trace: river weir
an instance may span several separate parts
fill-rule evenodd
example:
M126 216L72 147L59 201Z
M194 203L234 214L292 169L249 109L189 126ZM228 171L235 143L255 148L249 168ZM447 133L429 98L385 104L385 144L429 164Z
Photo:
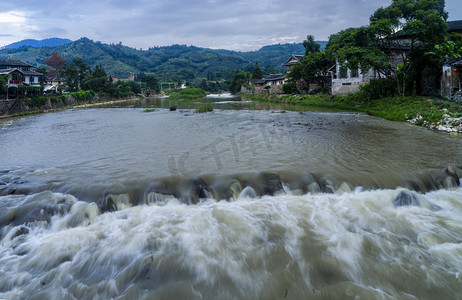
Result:
M0 125L0 298L11 299L399 299L459 299L462 294L462 190L459 177L462 173L462 138L432 131L404 123L390 122L358 113L298 112L275 110L253 110L255 104L217 98L213 112L199 114L187 105L170 112L168 103L148 112L136 106L113 108L71 109L60 112L4 121Z

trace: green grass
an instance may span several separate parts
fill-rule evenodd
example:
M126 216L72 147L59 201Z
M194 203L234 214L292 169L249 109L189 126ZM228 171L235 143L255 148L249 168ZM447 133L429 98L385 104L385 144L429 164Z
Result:
M281 95L277 96L257 95L244 95L246 99L257 101L293 105L299 110L303 107L310 111L310 108L325 108L339 110L364 112L371 115L394 121L406 121L420 116L417 125L426 125L434 123L436 124L442 120L444 114L448 114L454 117L462 117L462 107L456 103L444 100L424 97L391 97L372 100L366 100L361 98L361 94L358 93L346 96L334 96L321 94L315 95Z
M153 112L157 110L154 108L146 108L148 109L144 109L143 112Z
M196 108L195 112L197 113L212 112L213 110L213 105L210 103L205 103L201 105L197 108Z
M45 112L42 110L32 110L34 111L29 111L18 113L13 114L8 117L18 117L34 115L40 114Z
M174 100L187 99L185 100L193 99L197 99L202 98L206 96L206 92L203 90L199 88L186 88L188 89L183 89L176 92L174 92L170 95L169 99Z

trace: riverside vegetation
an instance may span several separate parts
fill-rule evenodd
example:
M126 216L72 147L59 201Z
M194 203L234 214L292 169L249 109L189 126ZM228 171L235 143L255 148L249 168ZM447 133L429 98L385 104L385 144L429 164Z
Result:
M335 96L321 93L312 95L303 95L299 94L285 95L245 95L244 98L255 101L287 104L295 110L307 110L314 107L350 111L364 112L370 115L376 116L393 121L406 121L416 125L448 132L458 132L462 133L462 104L434 97L412 96L395 96L388 90L376 88L383 85L385 80L377 80L366 86L361 87L358 92L350 95L342 96Z

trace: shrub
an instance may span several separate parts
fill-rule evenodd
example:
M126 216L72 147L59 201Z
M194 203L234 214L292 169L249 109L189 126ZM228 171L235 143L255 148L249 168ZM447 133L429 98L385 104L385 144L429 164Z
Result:
M47 98L44 96L34 96L26 102L26 105L30 107L35 107L35 108L44 106L46 104Z
M81 90L81 91L70 93L69 95L73 97L78 102L87 101L85 100L89 100L96 94L91 90Z
M299 89L298 91L296 83L292 82L288 82L290 83L283 84L282 89L285 94L297 94L299 93Z
M206 96L206 94L204 90L200 88L188 88L186 89L181 90L178 92L174 93L171 95L170 96L171 99L193 99L202 98Z
M310 95L314 95L319 94L323 92L322 88L316 88L311 90L307 93Z
M395 81L387 78L388 79L377 79L370 82L369 84L361 86L359 92L362 99L367 102L378 99L390 97L397 95L397 89Z
M212 112L213 110L213 105L210 103L207 103L203 104L197 108L196 108L195 112L197 113Z

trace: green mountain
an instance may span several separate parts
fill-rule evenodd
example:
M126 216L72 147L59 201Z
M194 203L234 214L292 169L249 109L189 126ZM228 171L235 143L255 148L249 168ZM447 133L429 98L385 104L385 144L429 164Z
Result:
M147 50L139 50L119 44L106 44L99 42L95 42L87 38L82 38L74 42L58 46L37 48L24 46L14 49L0 49L0 58L20 59L38 67L45 66L43 61L55 51L70 62L73 58L80 57L93 68L97 65L102 65L108 75L124 78L132 74L146 73L155 75L162 81L192 80L199 78L214 80L229 79L238 70L252 70L253 66L257 60L264 73L274 73L283 72L285 68L281 66L292 54L304 54L304 48L302 44L284 44L265 46L257 51L243 52L224 50L216 50L192 46L176 45L161 47L154 47Z
M22 47L32 47L36 48L47 47L51 47L72 43L73 41L68 39L54 38L49 38L47 39L39 40L31 39L27 39L7 45L3 48L10 49L16 49Z

